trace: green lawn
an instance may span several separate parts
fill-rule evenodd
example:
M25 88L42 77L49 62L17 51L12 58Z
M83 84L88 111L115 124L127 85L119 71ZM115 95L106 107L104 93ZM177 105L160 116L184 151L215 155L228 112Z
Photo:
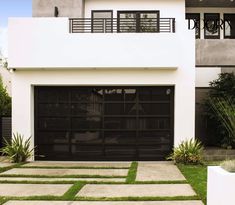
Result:
M203 165L181 165L183 164L177 165L178 167L186 178L186 179L188 182L193 188L202 201L206 204L207 185L207 166L217 165L221 163L219 162L214 162L210 163L206 163Z

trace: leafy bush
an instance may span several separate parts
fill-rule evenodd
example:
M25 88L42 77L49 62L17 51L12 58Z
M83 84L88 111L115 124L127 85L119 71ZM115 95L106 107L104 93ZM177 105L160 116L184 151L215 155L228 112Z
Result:
M172 160L176 163L191 164L201 164L202 162L202 157L203 145L197 140L191 139L189 140L183 141L179 146L173 149L173 153L166 159L171 160Z
M1 149L2 154L5 155L10 158L10 160L14 163L26 162L33 154L34 148L32 149L30 149L30 143L31 137L24 141L23 138L24 138L23 135L21 135L17 133L18 134L13 134L13 138L12 138L11 142L8 142L5 138L4 141L5 146Z
M218 98L210 99L210 102L211 106L218 118L218 119L221 123L225 129L227 134L227 141L230 145L234 144L235 140L235 103L230 99L232 98Z
M210 142L210 145L219 145L226 148L232 146L231 141L227 133L226 127L221 122L220 118L211 105L212 100L213 101L217 101L218 98L229 98L232 104L234 104L235 102L235 75L232 73L220 73L219 78L215 80L210 83L210 88L211 88L208 94L208 98L205 102L205 113L208 120L208 127L210 135L207 141Z
M8 94L5 87L4 88L3 83L1 77L0 78L0 116L3 115L1 116L7 115L11 115L11 98Z
M229 172L235 172L235 160L226 160L228 161L224 161L223 164L222 162L220 166L224 169Z

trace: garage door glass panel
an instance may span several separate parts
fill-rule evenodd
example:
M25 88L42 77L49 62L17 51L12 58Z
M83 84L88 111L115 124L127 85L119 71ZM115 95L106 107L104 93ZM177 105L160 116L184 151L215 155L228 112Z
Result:
M170 115L170 110L171 112L170 108L171 110L169 103L140 103L139 107L139 111L140 115Z
M121 132L115 131L109 132L111 131L105 131L104 134L105 144L114 145L135 145L136 143L136 132L125 131Z
M163 160L172 151L174 130L173 131L174 119L174 88L169 86L149 87L130 86L122 87L118 86L92 87L58 87L35 87L35 145L37 146L36 159L43 160L126 160Z
M71 105L71 109L72 115L85 116L97 115L101 115L102 114L102 110L103 106L101 103L74 103Z
M123 118L117 117L106 117L108 118L104 118L104 128L107 129L136 129L136 118L122 117Z
M100 131L81 131L77 132L73 132L71 138L71 142L74 144L82 145L93 144L102 144L103 140L102 136L102 132Z
M39 123L39 129L52 130L50 129L56 130L60 130L69 129L70 127L70 122L69 118L62 117L64 118L40 118Z
M41 117L42 116L47 116L45 117L54 116L68 116L70 113L70 106L69 104L61 103L51 104L47 104L43 103L45 104L39 104L38 109Z
M100 129L102 125L102 122L100 117L87 117L75 118L76 117L72 118L72 129L78 130L77 129L81 130L86 129Z
M170 119L166 118L147 118L141 117L139 121L139 125L140 129L170 129Z
M53 132L38 132L38 137L39 135L41 144L46 144L63 143L69 143L69 132L57 132L51 131Z
M136 115L136 109L137 111L136 104L130 103L105 103L104 106L104 111L105 115Z

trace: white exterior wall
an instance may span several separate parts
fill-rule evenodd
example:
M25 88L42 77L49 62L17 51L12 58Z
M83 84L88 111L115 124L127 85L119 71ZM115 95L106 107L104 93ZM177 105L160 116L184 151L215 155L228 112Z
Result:
M183 140L194 137L195 103L195 44L194 31L188 31L185 19L185 6L183 0L118 0L114 1L106 0L86 0L85 9L85 14L89 17L91 9L136 10L160 10L161 17L176 17L176 33L138 33L94 34L69 34L68 29L69 26L67 18L45 18L11 19L9 25L9 67L16 70L13 74L12 85L13 105L12 120L13 132L17 132L22 134L26 137L32 136L32 147L34 144L33 140L34 132L34 101L33 86L58 85L62 86L89 85L141 85L145 86L150 85L170 85L175 86L174 144L176 145Z

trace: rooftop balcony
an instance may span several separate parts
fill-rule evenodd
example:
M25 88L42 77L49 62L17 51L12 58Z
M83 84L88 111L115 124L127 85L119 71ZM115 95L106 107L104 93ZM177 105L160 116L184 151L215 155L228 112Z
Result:
M108 20L95 22L90 20L84 19L52 18L42 18L11 18L9 21L9 67L16 69L121 69L176 69L185 64L185 59L191 59L195 49L194 31L188 31L187 26L187 22L179 24L175 27L175 19L160 19L143 24L138 25L131 23L118 23L116 19L112 21Z
M145 18L140 20L140 19L135 18L129 19L131 18L96 18L95 19L89 18L70 18L70 32L73 33L175 33L175 18Z

